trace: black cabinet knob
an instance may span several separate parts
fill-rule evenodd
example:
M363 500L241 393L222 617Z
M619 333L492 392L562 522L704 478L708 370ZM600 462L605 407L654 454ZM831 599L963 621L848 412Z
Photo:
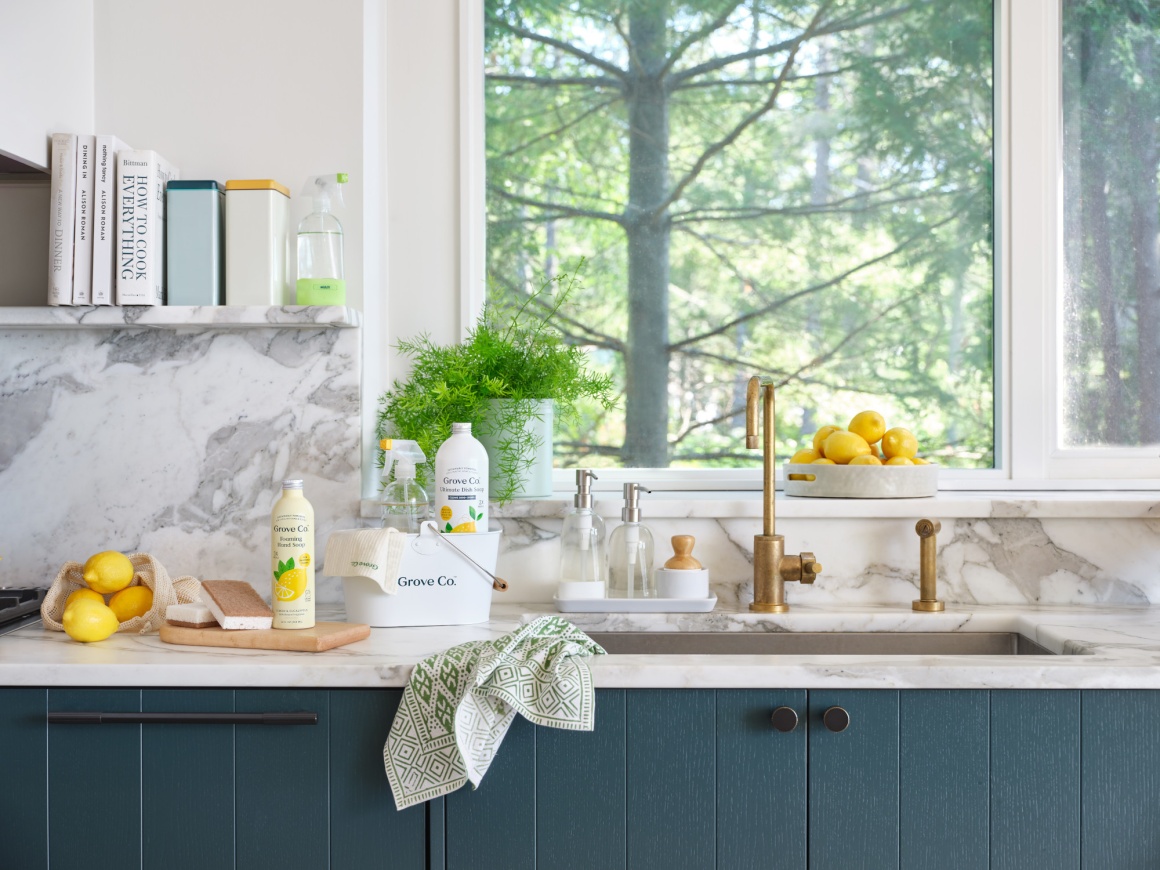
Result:
M850 715L844 708L837 706L828 709L823 713L822 720L826 728L832 732L837 733L846 730L850 723Z
M782 706L777 708L772 712L771 721L774 728L780 732L786 733L794 731L798 724L799 718L797 713L793 708Z

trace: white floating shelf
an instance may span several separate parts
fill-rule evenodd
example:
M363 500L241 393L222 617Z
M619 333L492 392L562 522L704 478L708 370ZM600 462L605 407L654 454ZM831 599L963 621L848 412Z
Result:
M31 329L173 329L185 327L205 327L217 329L282 328L355 328L362 325L362 315L357 309L341 306L61 306L38 306L34 307L0 307L0 330Z

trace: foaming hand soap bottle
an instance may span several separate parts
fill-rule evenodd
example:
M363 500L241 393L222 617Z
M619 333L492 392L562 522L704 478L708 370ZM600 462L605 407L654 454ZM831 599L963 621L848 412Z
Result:
M561 553L560 580L557 593L557 599L597 599L606 597L607 573L605 526L603 519L594 512L590 481L598 478L591 470L581 469L576 472L577 493L574 497L574 507L565 514L561 535Z
M304 497L302 479L288 479L283 481L281 494L272 511L271 526L273 582L272 599L273 620L272 627L276 629L302 629L315 627L315 584L314 511L309 501Z
M655 598L654 579L654 542L651 530L641 523L641 511L639 505L639 492L651 492L637 483L626 483L624 487L624 506L622 510L623 523L612 531L609 540L609 567L608 598Z

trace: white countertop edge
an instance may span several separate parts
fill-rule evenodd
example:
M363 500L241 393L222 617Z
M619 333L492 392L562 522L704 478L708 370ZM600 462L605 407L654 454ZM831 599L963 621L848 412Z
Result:
M703 630L736 631L821 630L1018 630L1052 650L1081 649L1090 654L1059 656L795 656L608 655L589 659L596 688L674 688L1024 689L1160 689L1160 607L1061 607L1025 608L992 606L953 609L943 614L917 614L897 607L798 608L789 614L773 617L720 609L713 614L576 614L575 623L586 630ZM537 616L555 612L537 604L496 606L489 622L475 625L373 630L368 640L319 654L164 645L157 636L119 635L92 646L77 644L61 634L32 625L0 638L0 687L381 688L405 686L415 663L425 656L464 641L494 638Z

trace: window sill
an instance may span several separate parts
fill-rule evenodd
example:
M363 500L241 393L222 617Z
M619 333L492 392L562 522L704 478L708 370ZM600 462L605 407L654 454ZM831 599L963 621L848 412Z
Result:
M933 497L906 499L832 499L777 496L776 509L778 519L912 518L922 516L940 519L975 518L1113 518L1160 519L1160 491L944 491ZM642 497L642 510L646 518L706 518L711 519L760 518L763 510L759 491L720 492L656 492ZM562 493L543 498L518 499L504 506L493 505L492 512L496 519L528 519L561 517L572 504L572 493ZM608 520L619 520L622 501L617 493L596 493L595 511ZM377 501L363 498L360 513L366 519L380 516Z
M184 327L201 327L217 329L268 327L279 328L354 328L362 325L362 315L357 309L340 306L151 306L36 306L32 307L0 307L0 329L116 329L137 328L174 329Z

